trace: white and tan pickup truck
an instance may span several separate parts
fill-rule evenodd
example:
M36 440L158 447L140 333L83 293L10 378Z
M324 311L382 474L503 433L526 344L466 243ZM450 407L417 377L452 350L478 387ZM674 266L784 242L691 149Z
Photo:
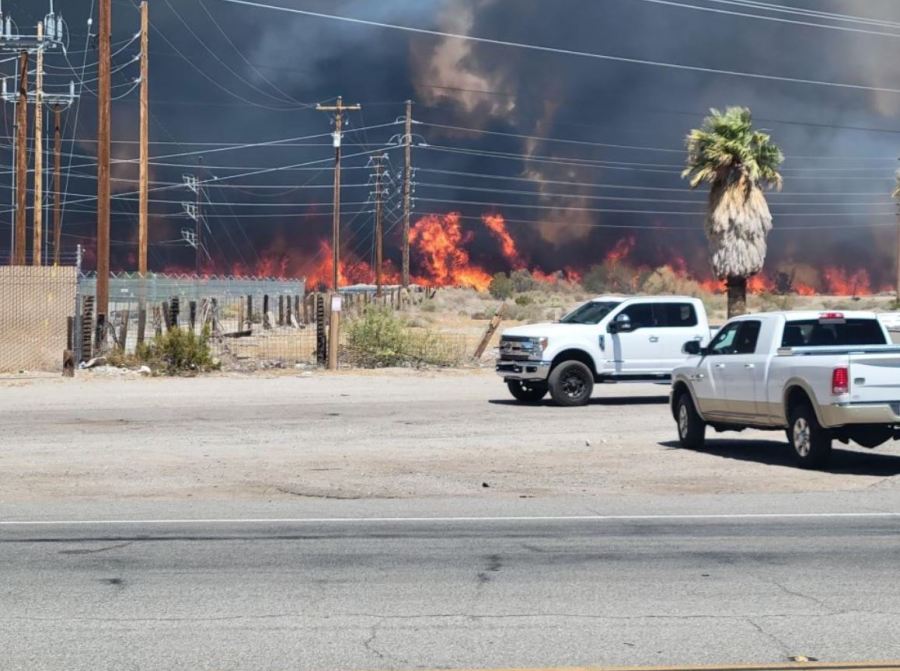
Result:
M707 426L719 431L755 429L786 430L799 465L809 468L821 467L829 460L833 439L873 448L900 436L900 346L895 346L875 312L775 312L741 316L726 323L706 348L691 340L684 344L684 351L694 358L672 372L671 406L682 446L695 449L703 448Z

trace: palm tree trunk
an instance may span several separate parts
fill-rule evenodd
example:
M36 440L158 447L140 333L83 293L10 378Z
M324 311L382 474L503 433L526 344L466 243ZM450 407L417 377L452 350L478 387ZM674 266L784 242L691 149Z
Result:
M746 298L747 278L745 277L732 276L727 278L726 283L727 288L728 318L746 314L747 310Z

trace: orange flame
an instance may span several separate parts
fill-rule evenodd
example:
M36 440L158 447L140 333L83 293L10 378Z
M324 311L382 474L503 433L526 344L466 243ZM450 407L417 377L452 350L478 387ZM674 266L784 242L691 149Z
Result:
M872 291L870 279L868 274L864 268L852 273L844 269L835 267L827 267L823 272L823 276L827 293L834 295L851 296L856 296L871 295Z
M418 220L410 231L410 242L417 251L429 282L438 286L469 286L481 291L486 290L491 281L491 276L483 269L470 263L469 255L463 245L471 240L472 234L463 232L460 225L460 216L457 212L444 215L427 215Z
M508 231L503 216L499 214L488 214L482 216L482 222L497 239L501 246L501 251L504 257L510 264L513 269L517 270L525 267L525 263L520 255L515 242Z
M620 239L613 248L613 249L609 251L605 257L605 261L614 264L621 262L629 256L636 244L636 238L632 235Z

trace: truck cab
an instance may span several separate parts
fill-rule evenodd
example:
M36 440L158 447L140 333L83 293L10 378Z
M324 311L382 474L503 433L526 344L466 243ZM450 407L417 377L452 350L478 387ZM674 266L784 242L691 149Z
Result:
M538 402L549 392L556 403L567 406L584 405L589 401L595 383L638 380L666 381L670 378L672 370L683 363L687 357L682 350L685 341L692 340L704 347L709 341L710 331L704 305L699 299L685 296L634 297L607 295L595 298L579 306L555 323L541 323L506 329L501 336L496 372L503 378L515 399L524 402Z

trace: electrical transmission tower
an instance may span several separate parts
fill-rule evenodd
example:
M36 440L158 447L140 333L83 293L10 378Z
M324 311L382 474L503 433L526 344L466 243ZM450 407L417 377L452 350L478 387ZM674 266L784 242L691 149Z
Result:
M203 242L202 189L202 184L196 175L183 175L184 186L195 195L195 202L182 202L182 206L185 213L195 224L194 232L187 229L182 230L182 236L189 245L195 249L195 274L200 275L201 265L201 254L205 254L211 262L211 257Z
M387 154L372 156L368 162L374 169L374 174L370 178L374 183L374 190L370 195L374 198L375 208L375 267L376 297L382 297L383 273L383 199L388 195L388 191L383 184L384 171Z
M5 14L0 0L0 52L18 54L17 92L10 94L5 77L3 81L2 100L16 104L15 125L15 141L13 147L13 185L14 201L10 264L24 265L26 261L26 214L28 157L27 152L27 108L30 103L35 109L34 155L35 159L33 264L40 265L42 261L44 199L43 194L43 133L44 105L49 104L57 108L70 105L75 98L74 84L70 82L70 93L61 95L49 94L43 90L43 59L45 50L63 49L66 28L63 18L55 13L52 0L49 4L49 11L33 33L21 33L11 14ZM36 88L33 93L28 91L28 65L31 55L36 55ZM54 229L54 259L58 259L58 243ZM59 201L58 187L55 194L55 203Z

